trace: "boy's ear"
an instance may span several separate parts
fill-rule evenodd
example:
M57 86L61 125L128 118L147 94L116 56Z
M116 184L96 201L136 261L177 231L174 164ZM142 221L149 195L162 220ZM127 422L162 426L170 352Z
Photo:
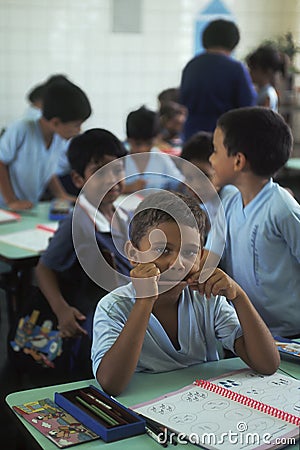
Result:
M138 264L136 261L138 252L136 248L135 248L130 240L127 240L125 244L125 252L128 259L130 263L133 267L137 265Z
M241 171L245 168L247 164L247 160L245 155L243 153L239 152L235 155L235 159L234 170L237 171Z
M85 182L82 176L75 171L73 169L71 172L71 178L73 182L74 185L79 189L80 189L84 186Z
M54 127L52 128L56 128L60 126L61 125L61 121L58 117L54 117L49 120L50 124Z

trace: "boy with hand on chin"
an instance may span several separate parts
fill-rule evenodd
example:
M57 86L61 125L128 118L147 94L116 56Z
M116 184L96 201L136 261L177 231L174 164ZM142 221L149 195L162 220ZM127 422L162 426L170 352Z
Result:
M215 269L208 279L202 283L198 282L200 274L200 263L205 227L205 215L194 198L163 191L149 196L140 203L130 224L130 240L126 245L126 250L133 267L130 274L132 282L115 290L103 298L97 307L94 318L92 357L94 373L101 387L111 395L118 395L125 389L135 371L156 372L170 371L206 361L219 359L215 339L221 340L223 346L233 351L255 370L269 375L277 369L280 359L271 335L245 293L235 282L219 269ZM234 306L228 304L227 299L231 301Z

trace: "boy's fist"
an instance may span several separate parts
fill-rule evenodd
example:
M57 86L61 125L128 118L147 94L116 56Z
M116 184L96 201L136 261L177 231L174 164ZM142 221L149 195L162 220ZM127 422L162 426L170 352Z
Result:
M237 298L241 291L241 289L239 285L225 273L222 270L217 268L213 272L209 277L204 283L200 283L196 281L195 276L188 279L188 284L190 284L191 289L199 290L200 293L205 295L209 299L211 296L222 295L228 299L233 301Z
M132 281L134 287L136 292L136 298L149 298L153 300L156 300L158 296L158 280L160 275L160 271L158 267L153 263L139 263L131 270L130 274Z

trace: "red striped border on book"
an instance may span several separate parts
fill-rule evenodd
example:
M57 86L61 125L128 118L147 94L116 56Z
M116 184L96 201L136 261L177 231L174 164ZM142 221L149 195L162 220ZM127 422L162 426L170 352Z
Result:
M292 414L266 404L239 393L235 392L223 387L217 385L206 380L195 380L194 384L205 389L242 404L272 416L293 424L299 426L300 424L300 418Z

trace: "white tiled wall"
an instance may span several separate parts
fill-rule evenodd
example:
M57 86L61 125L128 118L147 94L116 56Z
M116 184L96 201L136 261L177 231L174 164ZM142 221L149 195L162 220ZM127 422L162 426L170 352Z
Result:
M0 0L0 128L22 115L26 107L25 94L32 86L44 80L52 73L63 73L86 91L92 103L93 115L85 124L85 129L93 126L106 127L123 138L125 117L129 111L143 104L156 109L156 96L163 89L178 85L182 68L192 55L194 46L194 25L196 14L209 3L204 0L142 0L141 17L141 33L112 33L112 0ZM300 0L224 0L224 4L232 11L240 27L242 39L236 53L237 57L241 58L264 39L273 37L291 30L299 42L300 34Z

